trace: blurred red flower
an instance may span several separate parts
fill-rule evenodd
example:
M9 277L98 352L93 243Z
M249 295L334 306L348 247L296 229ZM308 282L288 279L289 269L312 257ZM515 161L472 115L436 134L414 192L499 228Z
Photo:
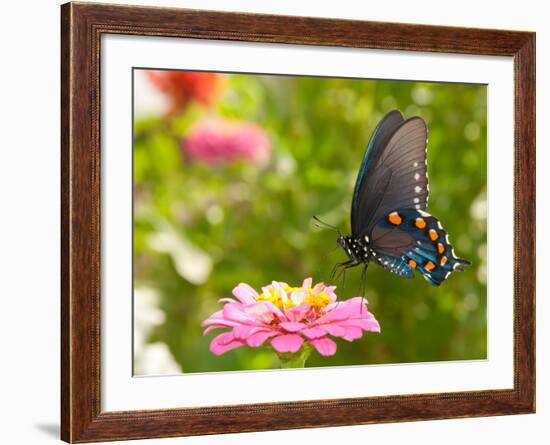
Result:
M187 106L190 101L194 100L209 107L218 96L221 90L222 82L222 78L219 74L213 73L185 71L163 71L151 70L147 72L147 76L155 86L169 98L171 105L170 113L174 113Z
M253 123L229 119L213 119L197 123L190 129L182 144L183 150L189 158L204 161L210 164L216 164L230 162L239 159L243 159L262 164L268 160L271 149L271 144L264 130Z

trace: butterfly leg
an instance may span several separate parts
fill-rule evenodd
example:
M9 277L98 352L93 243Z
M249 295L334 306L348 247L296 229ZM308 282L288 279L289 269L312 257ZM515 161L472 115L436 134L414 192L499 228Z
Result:
M368 262L363 264L364 265L363 269L361 273L361 285L360 283L361 289L361 293L362 303L365 303L364 302L366 281L366 274L368 267ZM361 314L363 309L363 304L361 306Z
M368 263L365 263L361 273L361 295L363 299L365 295L366 281L366 274L368 267Z
M346 290L345 289L346 279L346 268L345 266L342 270L342 291Z
M342 270L344 270L349 267L352 267L357 264L355 261L350 259L350 260L342 262L336 263L332 269L330 276L330 281L332 282L333 281L335 277L337 272L340 271L339 275L338 273L338 279L340 275Z
M342 276L342 290L346 289L345 288L346 274L347 269L355 267L360 264L360 263L354 260L350 260L340 265L341 268L334 281L338 281Z

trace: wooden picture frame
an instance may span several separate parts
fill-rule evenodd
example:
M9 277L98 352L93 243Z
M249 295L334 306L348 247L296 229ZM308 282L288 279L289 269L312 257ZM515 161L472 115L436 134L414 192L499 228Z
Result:
M476 29L313 18L82 3L67 3L61 7L61 90L62 200L61 291L61 438L69 443L302 428L434 419L531 413L535 412L535 33L526 32ZM514 57L515 82L514 299L514 389L290 402L124 412L102 412L100 400L100 304L100 199L100 76L101 38L103 34L158 36L274 43L506 56Z

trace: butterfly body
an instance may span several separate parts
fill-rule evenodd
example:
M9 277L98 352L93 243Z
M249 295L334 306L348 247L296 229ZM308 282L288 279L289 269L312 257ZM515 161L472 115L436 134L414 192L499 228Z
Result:
M445 231L438 219L426 212L429 191L426 160L427 128L422 118L416 117L405 120L399 111L393 111L386 115L376 129L369 143L359 171L352 200L351 217L352 235L338 237L337 243L346 253L348 261L338 264L345 269L363 264L366 268L370 263L374 263L403 278L413 278L415 269L432 285L439 285L455 270L459 270L470 262L456 256Z

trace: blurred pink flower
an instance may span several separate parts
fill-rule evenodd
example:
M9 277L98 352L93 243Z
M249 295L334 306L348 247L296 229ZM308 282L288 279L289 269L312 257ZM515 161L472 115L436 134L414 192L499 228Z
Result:
M269 157L271 146L268 138L263 129L252 123L235 120L216 120L215 119L200 122L191 128L182 143L184 151L190 158L204 161L211 164L230 162L239 159L243 159L258 163L264 163Z
M171 113L174 113L186 106L192 99L204 105L209 106L218 97L221 90L222 82L222 78L219 74L203 72L162 70L150 70L146 72L148 77L155 86L162 92L167 95L171 103Z
M242 283L233 289L233 294L236 299L228 298L219 300L225 303L223 309L213 314L201 324L207 327L203 334L216 329L229 329L214 338L210 344L210 350L217 355L241 346L258 347L268 341L278 353L293 353L299 351L305 341L314 347L321 355L330 356L335 354L338 345L328 336L337 337L350 341L361 338L364 331L380 332L379 323L367 309L366 299L360 297L338 302L334 291L336 286L325 286L322 282L312 287L312 278L307 278L301 287L290 287L286 283L276 282L262 288L263 293L259 294L247 284Z

